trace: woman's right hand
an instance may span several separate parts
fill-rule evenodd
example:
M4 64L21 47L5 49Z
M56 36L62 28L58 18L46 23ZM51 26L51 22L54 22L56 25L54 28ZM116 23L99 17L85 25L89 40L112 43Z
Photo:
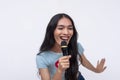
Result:
M58 72L62 73L63 72L68 68L69 68L70 64L69 58L70 60L71 56L72 55L67 55L69 56L64 56L60 58L59 59L58 68Z

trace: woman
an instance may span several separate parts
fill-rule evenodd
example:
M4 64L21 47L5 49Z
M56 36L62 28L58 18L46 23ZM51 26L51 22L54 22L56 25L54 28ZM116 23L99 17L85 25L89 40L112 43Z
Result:
M55 14L57 15L53 16L48 25L46 31L45 37L43 42L40 48L40 51L36 57L36 60L37 66L39 70L39 75L40 75L42 80L84 80L83 76L80 74L79 70L78 61L80 61L83 66L90 70L94 72L99 73L104 71L106 67L104 67L105 61L105 59L101 59L100 63L97 64L97 67L94 67L86 58L83 53L84 51L84 50L80 43L77 42L77 35L78 35L73 21L71 17L69 15L62 13L58 14ZM68 55L64 56L63 55L61 49L61 43L63 40L67 42L68 50Z

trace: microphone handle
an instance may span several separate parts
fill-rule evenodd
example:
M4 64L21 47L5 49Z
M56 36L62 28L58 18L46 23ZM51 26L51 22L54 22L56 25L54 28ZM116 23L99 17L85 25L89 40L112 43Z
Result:
M67 48L62 48L63 56L69 55L68 54Z

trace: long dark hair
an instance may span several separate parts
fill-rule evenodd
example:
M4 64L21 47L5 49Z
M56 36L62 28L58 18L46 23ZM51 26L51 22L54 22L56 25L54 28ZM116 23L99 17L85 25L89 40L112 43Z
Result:
M40 48L40 53L39 54L44 51L48 51L53 47L55 43L54 34L54 30L55 30L59 20L64 17L69 19L71 21L73 28L73 36L72 36L70 41L68 45L68 52L70 56L71 54L70 63L70 67L66 70L65 75L65 80L77 80L78 66L77 56L78 52L77 43L77 36L78 36L74 23L72 19L69 15L62 13L58 13L60 14L55 14L57 15L53 16L48 25L46 31L45 37L43 42Z

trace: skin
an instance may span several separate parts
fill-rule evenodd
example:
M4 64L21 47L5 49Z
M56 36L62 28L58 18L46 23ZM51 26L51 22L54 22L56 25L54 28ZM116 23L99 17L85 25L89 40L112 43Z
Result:
M61 48L60 45L62 40L66 40L68 44L70 40L73 35L73 28L72 24L70 20L64 17L61 19L60 19L54 32L54 37L56 42L54 46L51 50L58 53L61 52ZM60 58L59 59L58 69L57 69L55 74L52 79L53 80L62 80L62 74L68 67L69 69L70 64L69 59L71 58L70 54L69 56L64 56ZM99 61L97 62L97 66L95 67L88 61L84 54L82 54L81 57L80 62L82 58L82 60L81 64L88 69L96 73L100 73L104 71L106 69L106 65L104 68L105 60L106 59L101 59L99 63ZM41 80L50 80L50 74L47 68L45 69L39 69L39 73L41 76Z

